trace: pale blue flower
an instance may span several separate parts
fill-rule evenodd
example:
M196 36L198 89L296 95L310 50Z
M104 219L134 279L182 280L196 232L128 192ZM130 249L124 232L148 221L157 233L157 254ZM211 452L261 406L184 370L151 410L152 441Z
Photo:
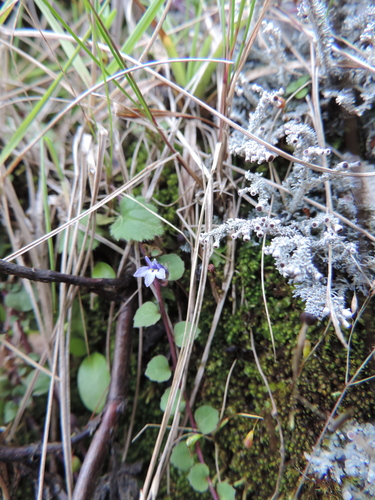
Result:
M145 280L145 284L148 288L154 281L156 277L161 280L165 280L167 276L168 271L162 264L158 263L156 259L150 260L146 255L145 259L148 265L140 268L134 273L133 277L143 277Z

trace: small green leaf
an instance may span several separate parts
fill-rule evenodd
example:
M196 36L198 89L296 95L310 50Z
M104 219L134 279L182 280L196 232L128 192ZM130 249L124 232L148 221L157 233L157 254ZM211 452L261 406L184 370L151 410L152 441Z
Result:
M292 94L305 84L310 80L310 76L308 75L304 75L298 79L291 82L286 88L286 94L287 96ZM298 100L306 96L308 92L308 87L304 87L306 88L301 89L301 91L296 94L295 96Z
M160 410L165 411L167 404L171 388L169 388L171 387L167 388L162 397L160 403ZM180 393L180 390L178 390L176 396L176 398L172 406L171 415L172 416L175 414L177 406L177 401L179 397ZM179 407L180 412L184 410L185 406L185 400L181 399Z
M82 464L80 458L75 455L73 455L72 458L72 472L75 473L79 472Z
M153 325L158 322L161 316L158 310L157 306L152 302L145 302L136 312L134 318L134 327L147 327Z
M95 352L83 360L78 370L77 382L79 394L84 405L91 411L96 411L98 414L103 408L106 400L106 396L110 380L110 375L105 357L101 353Z
M183 260L176 254L166 254L168 255L163 255L158 258L159 263L165 266L169 270L168 280L171 281L180 279L183 275L185 270L185 265Z
M192 326L191 322L182 321L177 323L176 323L174 327L174 338L175 342L178 347L182 348L186 322L187 324L187 335ZM201 332L202 331L198 328L197 327L194 336L194 340L198 337Z
M143 197L134 198L126 197L120 201L120 215L110 227L110 232L113 237L118 240L122 239L127 240L141 241L153 239L154 237L163 233L163 227L159 218L151 212L156 212L154 205L145 202ZM145 207L149 209L148 211Z
M208 482L207 478L209 477L209 470L206 464L199 463L193 466L188 476L189 481L194 490L201 492L205 492L208 488Z
M10 400L5 403L4 408L3 424L7 424L10 422L14 419L16 415L18 410L18 406L14 401Z
M108 264L104 262L98 262L95 266L92 272L92 278L99 279L112 279L116 278L116 274L112 267Z
M164 382L170 379L171 375L171 370L168 361L166 357L162 355L158 355L151 359L147 366L145 374L150 380L158 382Z
M32 310L32 304L29 295L25 289L17 285L11 288L13 289L5 296L5 305L8 307L17 311L26 312Z
M33 388L32 393L35 396L40 396L45 394L48 393L50 386L50 377L46 374L42 372L40 372L38 377L35 383ZM35 369L28 374L28 375L24 381L24 384L28 387L35 373Z
M4 322L6 318L6 312L4 307L1 303L0 306L0 322Z
M198 433L192 435L187 438L186 443L188 447L189 448L190 448L198 441L203 437L203 434Z
M115 217L104 215L105 214L96 213L96 219L95 217L96 226L104 226L112 223L115 221Z
M233 500L235 499L236 491L229 483L225 482L222 482L218 484L217 488L217 492L220 500Z
M295 98L298 99L303 99L309 92L309 88L307 87L305 87L300 90L300 91L295 94Z
M199 430L204 434L208 434L214 431L217 427L219 420L219 412L214 408L208 405L204 405L197 409L194 414L195 419Z
M183 471L189 470L193 465L194 461L186 444L186 441L180 441L174 448L172 452L170 460L173 466Z

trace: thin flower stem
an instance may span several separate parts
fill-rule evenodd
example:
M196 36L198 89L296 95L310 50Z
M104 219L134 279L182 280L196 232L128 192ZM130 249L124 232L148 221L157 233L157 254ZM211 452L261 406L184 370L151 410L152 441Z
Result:
M163 320L167 335L171 353L173 369L175 371L177 364L177 357L176 348L170 322L165 307L161 291L160 280L156 278L153 283L157 299L159 303L159 309ZM186 391L183 392L186 408L191 427L196 431L197 427ZM220 500L214 486L210 477L207 478L207 479L212 498L215 500ZM195 449L200 463L205 464L203 454L199 442L195 443Z
M167 335L171 353L173 366L173 370L175 370L177 365L177 356L173 333L171 329L170 322L164 305L164 301L162 297L161 290L160 281L155 278L154 285L161 315L163 320Z

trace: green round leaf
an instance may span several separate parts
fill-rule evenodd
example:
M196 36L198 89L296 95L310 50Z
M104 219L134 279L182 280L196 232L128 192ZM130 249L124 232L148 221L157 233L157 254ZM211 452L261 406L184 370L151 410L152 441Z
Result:
M95 411L98 413L102 410L105 404L110 379L110 375L105 357L101 353L94 352L83 360L78 371L77 381L79 394L84 405L91 411Z
M32 304L29 295L25 289L17 285L11 288L13 289L5 296L5 305L8 307L13 309L17 311L26 312L32 310Z
M165 266L169 270L168 280L170 281L177 280L181 278L185 270L185 265L182 259L176 254L169 254L158 257L158 262Z
M48 393L50 386L50 377L46 374L42 372L40 372L36 381L33 388L32 393L35 396L40 396L45 394ZM35 374L35 370L34 370L30 372L29 373L24 381L24 384L28 387L32 380Z
M174 338L175 342L178 347L182 347L185 329L185 325L187 324L187 335L192 326L191 322L182 321L177 323L176 323L174 327ZM200 328L196 328L194 336L194 339L198 337L201 332Z
M171 375L171 370L168 361L166 357L162 355L158 355L151 359L147 366L145 374L150 380L158 382L164 382L170 379Z
M236 491L229 483L225 482L222 482L218 484L217 488L217 492L220 500L233 500L235 499Z
M207 478L209 477L209 470L207 465L199 463L193 466L188 476L189 481L194 490L201 492L205 492L208 488L208 482Z
M166 390L161 398L160 405L160 409L164 412L166 408L171 388L170 387L166 389ZM176 398L172 406L171 416L175 415L177 405L177 401L179 397L180 391L181 390L177 390ZM185 407L185 401L181 398L179 409L179 411L183 411Z
M194 414L195 419L199 430L204 434L208 434L214 431L217 427L219 420L219 412L214 408L208 405L204 405L197 409Z
M152 302L145 302L136 312L134 318L134 327L147 327L155 324L160 319L161 315L156 305Z
M139 197L135 198L125 197L120 201L120 215L110 227L110 232L113 237L118 240L122 239L127 240L141 241L153 239L154 237L163 233L163 228L160 219L152 213L156 211L154 205L145 202L145 198ZM148 211L145 207L149 209Z
M192 458L189 450L186 444L186 441L180 441L174 448L172 452L170 460L173 466L183 471L187 471L193 466L194 462Z
M104 262L98 262L95 266L92 272L92 278L99 279L105 278L106 279L112 279L116 278L116 274L112 267L108 264Z

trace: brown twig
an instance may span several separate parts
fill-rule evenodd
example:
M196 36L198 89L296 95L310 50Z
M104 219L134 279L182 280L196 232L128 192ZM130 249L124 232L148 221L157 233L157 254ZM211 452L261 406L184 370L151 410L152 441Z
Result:
M19 447L4 446L0 446L0 462L12 463L15 462L36 462L40 457L42 450L42 444L40 443L33 444ZM71 438L72 445L76 444L92 433L92 428L88 428ZM62 453L62 443L51 443L47 445L47 454L55 454Z
M117 425L119 417L124 411L128 385L128 375L130 362L131 346L131 333L133 314L133 295L122 305L117 322L111 381L106 405L100 425L92 441L82 466L75 488L73 495L73 500L86 500L91 499L104 461L107 455L110 443L113 438L114 431Z
M66 283L70 285L87 288L88 290L111 300L118 300L121 292L128 283L128 275L121 278L109 279L102 278L98 279L65 274L55 271L38 269L22 266L0 259L0 273L12 275L34 281L46 283Z

